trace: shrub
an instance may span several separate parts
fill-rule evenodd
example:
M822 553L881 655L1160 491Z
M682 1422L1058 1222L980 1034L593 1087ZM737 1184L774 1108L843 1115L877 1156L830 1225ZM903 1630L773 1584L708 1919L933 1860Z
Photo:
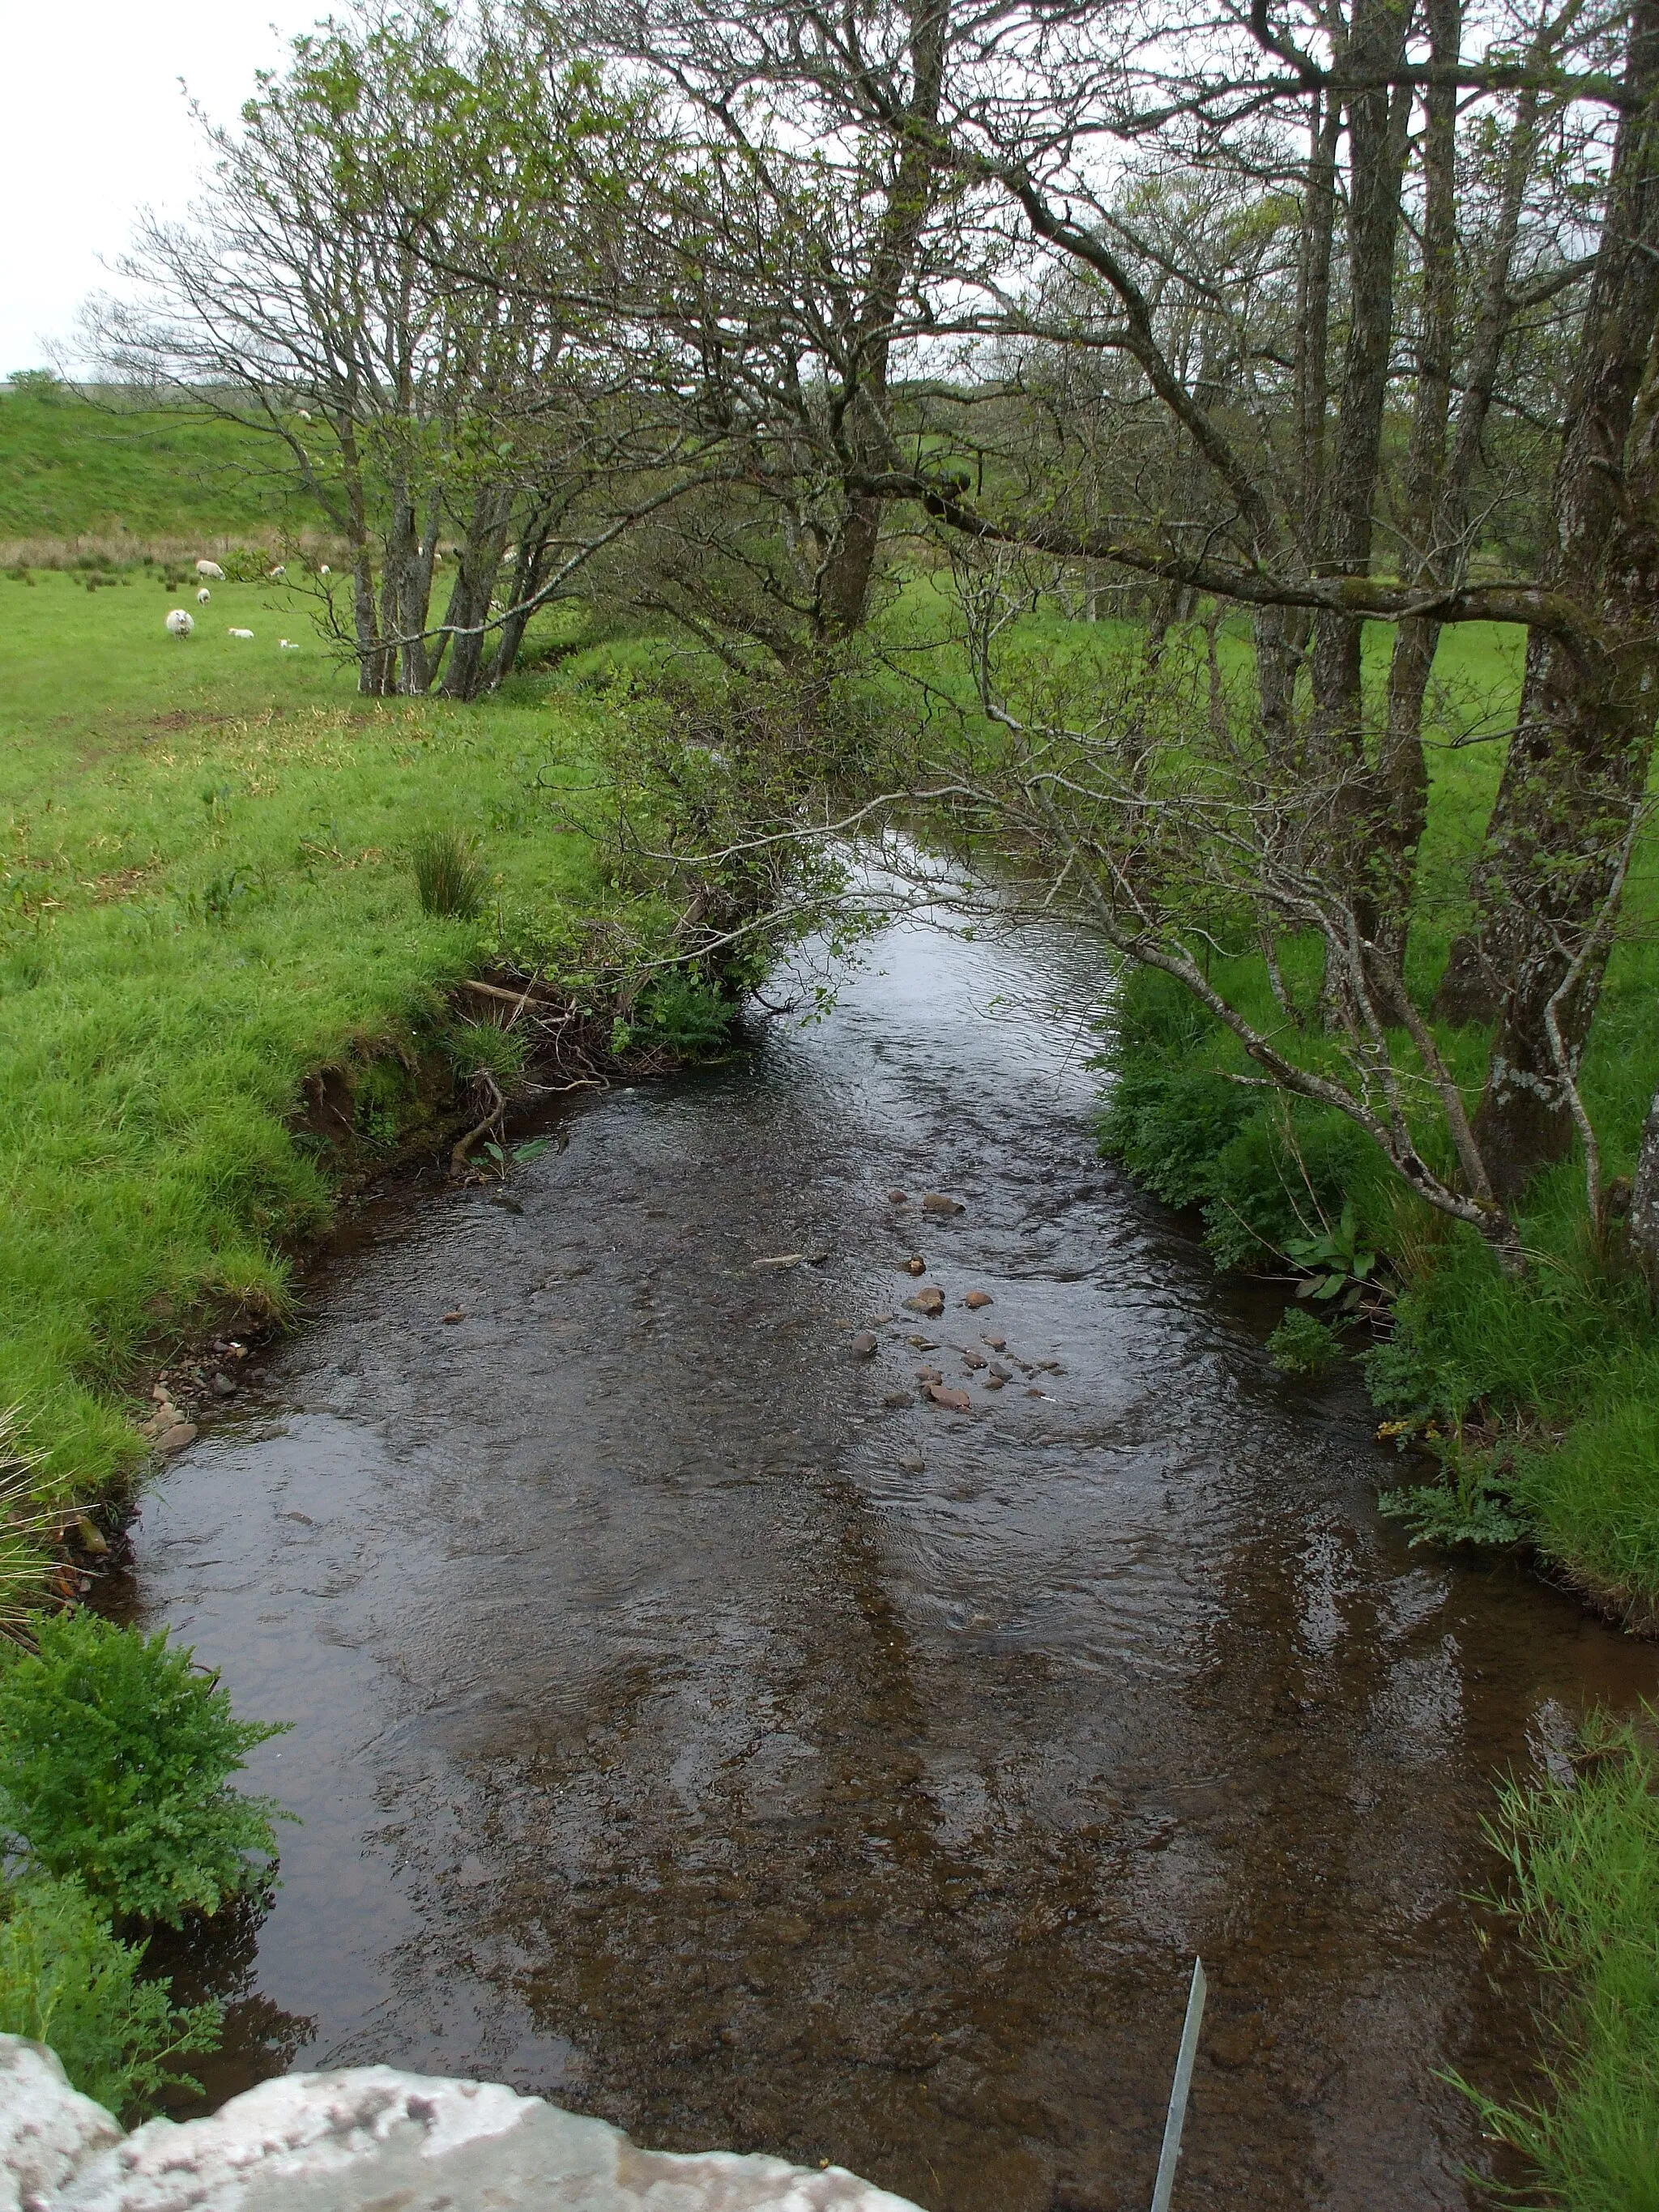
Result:
M0 1887L0 2031L45 2042L58 2054L73 2086L130 2123L142 2117L164 2086L200 2087L171 2063L183 2055L216 2048L222 2024L220 2008L212 2002L187 2008L173 2007L168 1981L140 1979L144 1945L123 1943L77 1881L34 1876Z
M117 1915L178 1925L190 1911L209 1912L265 1879L275 1851L272 1801L246 1797L228 1785L248 1751L281 1729L234 1718L226 1691L193 1669L189 1648L169 1649L165 1632L150 1638L86 1614L37 1620L38 1653L11 1647L0 1663L0 1817L46 1874L76 1876L92 1899Z
M1267 1340L1267 1348L1273 1365L1284 1373L1310 1377L1327 1373L1342 1355L1334 1332L1306 1310L1292 1306Z
M431 829L418 835L411 847L411 866L420 905L425 913L434 917L472 920L479 915L487 902L489 889L489 875L474 849L472 841L457 829Z
M727 1042L733 1010L714 984L677 969L659 976L643 994L634 1025L636 1036L664 1043L682 1057L693 1058L720 1050Z

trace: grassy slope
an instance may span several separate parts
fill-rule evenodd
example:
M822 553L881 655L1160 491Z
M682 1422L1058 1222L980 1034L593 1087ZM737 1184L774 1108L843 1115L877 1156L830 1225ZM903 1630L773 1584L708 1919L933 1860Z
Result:
M471 708L362 701L273 587L218 586L193 638L181 645L162 630L168 598L148 579L89 595L64 574L0 583L0 1407L20 1401L57 1482L83 1497L118 1477L137 1455L121 1393L143 1350L207 1295L272 1307L283 1299L282 1243L325 1219L331 1194L315 1158L287 1129L307 1070L436 1033L445 987L471 969L503 925L516 941L552 941L595 893L582 843L551 835L526 781L550 761L555 778L582 775L574 729L533 699ZM500 887L500 908L483 925L423 917L399 854L428 823L477 831ZM409 1103L388 1093L378 1110L387 1134ZM303 650L280 653L276 639L292 627ZM227 637L232 623L255 631L252 643Z
M146 541L198 536L216 542L244 533L262 541L274 536L288 516L286 507L267 475L262 441L227 425L196 419L179 410L109 410L64 394L46 398L4 392L0 395L0 539L73 539L86 533Z

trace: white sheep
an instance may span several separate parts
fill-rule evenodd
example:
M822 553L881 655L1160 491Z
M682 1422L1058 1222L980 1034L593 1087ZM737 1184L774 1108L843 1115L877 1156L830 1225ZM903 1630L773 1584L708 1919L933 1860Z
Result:
M207 605L210 600L210 592L208 586L204 586L198 589L196 594L197 602L198 605Z
M313 416L307 410L301 408L296 410L299 420L308 423L312 422Z
M268 578L271 580L284 580L286 574L286 564L279 564L268 572Z
M195 564L195 571L200 578L211 580L225 580L225 572L218 563L206 559L198 559Z
M233 638L245 640L252 640L255 634L249 629L231 627L228 630L228 635Z
M301 649L297 642L283 638L278 641L279 650L289 651Z
M194 620L188 611L180 607L169 611L165 618L165 628L171 635L182 640L190 637L194 629Z
M332 572L329 564L324 563L319 566L317 573L321 578L325 578L331 575Z

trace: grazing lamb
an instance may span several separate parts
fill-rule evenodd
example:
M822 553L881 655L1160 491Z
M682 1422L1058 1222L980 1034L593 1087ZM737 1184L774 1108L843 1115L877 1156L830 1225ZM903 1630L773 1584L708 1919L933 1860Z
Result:
M165 628L169 634L176 638L185 639L191 635L194 628L194 620L188 611L180 607L169 611L165 618Z
M324 563L319 566L317 573L321 577L325 578L331 575L332 572L329 564Z
M289 651L301 649L297 642L283 638L278 641L279 650Z
M225 580L225 572L218 563L206 559L198 559L195 564L195 571L200 578L211 580Z
M196 594L197 603L200 605L205 605L209 604L210 599L210 592L208 586L204 586L198 589Z
M246 640L252 640L255 635L251 629L234 627L228 629L228 635L233 638Z
M268 572L268 578L271 580L284 580L286 574L286 564L279 564Z

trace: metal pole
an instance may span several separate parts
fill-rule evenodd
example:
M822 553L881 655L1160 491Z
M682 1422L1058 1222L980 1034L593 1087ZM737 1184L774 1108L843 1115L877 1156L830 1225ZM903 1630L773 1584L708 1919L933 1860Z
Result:
M1182 2139L1185 2114L1206 1992L1206 1984L1201 1960L1195 1957L1151 2212L1169 2212Z

